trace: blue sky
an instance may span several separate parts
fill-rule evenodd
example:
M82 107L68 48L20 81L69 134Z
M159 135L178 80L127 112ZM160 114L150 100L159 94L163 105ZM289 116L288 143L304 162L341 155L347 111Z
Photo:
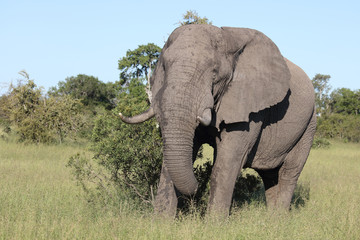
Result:
M80 74L92 75L105 82L118 80L120 72L117 68L118 60L125 55L128 49L135 49L139 45L152 42L162 47L170 33L176 28L186 10L196 10L200 16L209 18L215 26L247 27L262 31L276 43L283 55L301 67L312 78L318 73L331 75L330 83L333 88L346 87L354 90L360 88L360 79L358 71L360 67L360 1L321 1L310 0L298 1L254 1L228 0L216 1L208 0L156 1L106 1L78 0L47 1L34 0L30 1L1 0L0 5L0 93L4 92L10 82L15 82L20 76L18 72L25 69L38 86L43 86L45 90L68 77Z

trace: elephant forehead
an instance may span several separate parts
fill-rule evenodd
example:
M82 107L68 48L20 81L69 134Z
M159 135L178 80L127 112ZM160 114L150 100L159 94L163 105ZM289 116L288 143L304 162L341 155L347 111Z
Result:
M200 36L206 34L213 34L221 31L221 29L217 27L212 25L200 24L192 24L188 25L182 26L178 28L170 35L170 39L171 39L175 40L177 37L189 35L194 36Z
M222 31L220 28L210 25L187 25L179 28L173 32L169 38L168 46L173 45L178 45L182 47L202 46L206 46L216 48L220 45L222 37Z

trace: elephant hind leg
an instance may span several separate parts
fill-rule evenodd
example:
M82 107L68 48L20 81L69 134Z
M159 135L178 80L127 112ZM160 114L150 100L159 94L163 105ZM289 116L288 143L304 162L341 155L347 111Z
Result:
M304 133L292 150L288 154L285 159L284 162L279 171L279 200L281 205L289 210L290 205L298 179L308 157L311 149L312 144L316 129L316 121L315 110L313 115Z
M284 159L284 163L277 169L269 171L259 171L259 174L262 178L265 186L265 190L267 205L271 208L282 208L289 209L291 201L298 179L308 157L311 147L316 128L316 118L314 113L304 133L297 143Z
M278 181L279 175L279 171L280 167L275 169L269 170L257 170L258 173L262 179L264 184L266 200L267 206L270 208L274 208L277 206L277 202L279 191Z

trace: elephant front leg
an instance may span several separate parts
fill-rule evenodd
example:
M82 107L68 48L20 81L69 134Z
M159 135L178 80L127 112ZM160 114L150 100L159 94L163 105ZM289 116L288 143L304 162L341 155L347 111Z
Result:
M233 192L236 180L241 167L241 161L235 159L237 158L231 154L229 156L229 149L218 148L218 152L214 166L212 171L210 183L210 193L208 207L208 214L213 215L228 216L230 207L231 205Z
M217 147L216 160L212 172L210 186L210 193L208 209L209 214L221 215L228 216L232 200L232 196L237 178L241 169L244 165L247 159L249 153L255 144L261 129L261 121L254 121L249 123L241 123L228 125L222 132L220 138L218 138L216 143Z
M161 174L158 188L156 198L155 196L154 210L156 214L161 216L173 218L175 217L177 208L178 201L174 186L167 169L164 165L164 163L163 162L162 167Z

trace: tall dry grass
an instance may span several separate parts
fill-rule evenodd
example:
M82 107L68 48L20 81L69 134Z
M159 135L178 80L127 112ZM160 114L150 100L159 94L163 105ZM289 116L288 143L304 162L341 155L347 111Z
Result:
M25 145L11 142L0 141L0 239L308 239L360 239L360 145L354 144L333 143L329 150L313 150L301 176L297 190L295 205L290 212L273 212L266 209L264 202L255 201L233 210L231 215L225 222L214 219L204 219L196 214L180 217L173 221L155 218L150 212L133 211L126 201L114 209L107 209L99 205L88 203L84 197L81 190L72 179L69 169L65 167L69 157L82 150L80 147L64 146Z

